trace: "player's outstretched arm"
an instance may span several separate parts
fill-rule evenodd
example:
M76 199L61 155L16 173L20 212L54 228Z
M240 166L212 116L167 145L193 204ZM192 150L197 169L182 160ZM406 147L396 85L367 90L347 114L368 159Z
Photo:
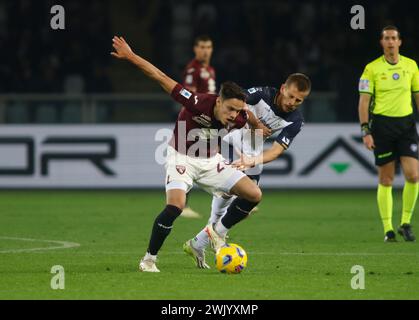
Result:
M268 137L272 134L272 130L264 125L253 113L252 111L248 110L247 109L248 119L247 123L248 122L252 128L252 129L256 130L257 133L262 133L263 137Z
M125 40L121 37L114 36L113 40L113 47L115 50L115 52L111 52L111 55L119 59L127 60L138 67L145 75L154 80L158 82L161 86L167 93L171 94L177 83L177 82L169 77L156 67L146 60L135 54Z
M282 154L285 149L282 145L277 142L274 142L271 148L264 151L261 155L254 157L248 157L242 154L240 158L232 163L232 166L237 168L241 170L244 170L255 166L255 165L268 163L278 158Z

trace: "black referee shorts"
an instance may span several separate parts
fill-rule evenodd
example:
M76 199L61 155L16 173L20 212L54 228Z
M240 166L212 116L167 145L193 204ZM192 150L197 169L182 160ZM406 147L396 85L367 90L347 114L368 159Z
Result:
M390 117L378 115L372 115L371 131L375 145L374 153L375 157L375 163L378 167L398 159L402 156L412 157L418 159L418 136L415 119L413 115L402 117Z

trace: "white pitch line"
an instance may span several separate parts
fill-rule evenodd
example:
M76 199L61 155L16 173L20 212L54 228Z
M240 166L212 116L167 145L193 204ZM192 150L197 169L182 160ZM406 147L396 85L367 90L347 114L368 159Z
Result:
M370 252L372 253L364 252L333 252L335 253L329 252L309 252L305 253L299 252L279 252L275 254L284 255L289 255L310 256L419 256L419 253L389 253L391 252L385 253L378 253ZM271 253L274 254L276 253Z
M337 252L310 252L306 253L296 252L248 252L249 255L273 255L306 256L418 256L419 258L419 253L384 253L350 252L345 252L341 253ZM76 252L73 254L80 255L117 255L137 255L141 256L143 254L136 251L99 251L94 252ZM185 255L184 251L175 251L173 252L167 252L161 253L162 256L167 255Z
M12 237L0 237L0 239L9 240L27 241L30 242L45 242L55 244L59 244L60 246L41 247L37 248L19 249L0 250L0 253L11 253L30 252L37 251L52 250L70 248L75 247L79 247L80 245L81 244L72 242L64 241L48 240L32 239L24 238Z

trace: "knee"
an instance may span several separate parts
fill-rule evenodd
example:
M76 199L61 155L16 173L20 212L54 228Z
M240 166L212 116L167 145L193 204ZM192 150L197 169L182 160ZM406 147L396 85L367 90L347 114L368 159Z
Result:
M410 183L418 183L419 181L419 176L416 172L415 174L411 174L406 176L406 180Z
M392 186L393 184L393 182L394 178L390 176L380 176L379 181L380 184L384 186Z
M179 202L171 202L166 204L168 205L166 206L170 206L178 208L181 212L182 212L185 207L185 203Z
M262 199L262 192L260 188L258 187L254 188L253 189L249 194L247 200L252 202L255 203L259 203Z
M185 199L179 198L170 198L172 199L168 199L167 203L166 201L166 206L172 206L177 208L182 211L185 207L186 206L186 202Z

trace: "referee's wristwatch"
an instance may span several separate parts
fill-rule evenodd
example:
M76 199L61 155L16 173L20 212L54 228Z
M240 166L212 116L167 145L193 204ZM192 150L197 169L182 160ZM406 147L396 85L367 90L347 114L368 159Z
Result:
M371 135L371 131L370 128L369 123L366 122L361 124L361 129L362 137L364 137L368 135Z

